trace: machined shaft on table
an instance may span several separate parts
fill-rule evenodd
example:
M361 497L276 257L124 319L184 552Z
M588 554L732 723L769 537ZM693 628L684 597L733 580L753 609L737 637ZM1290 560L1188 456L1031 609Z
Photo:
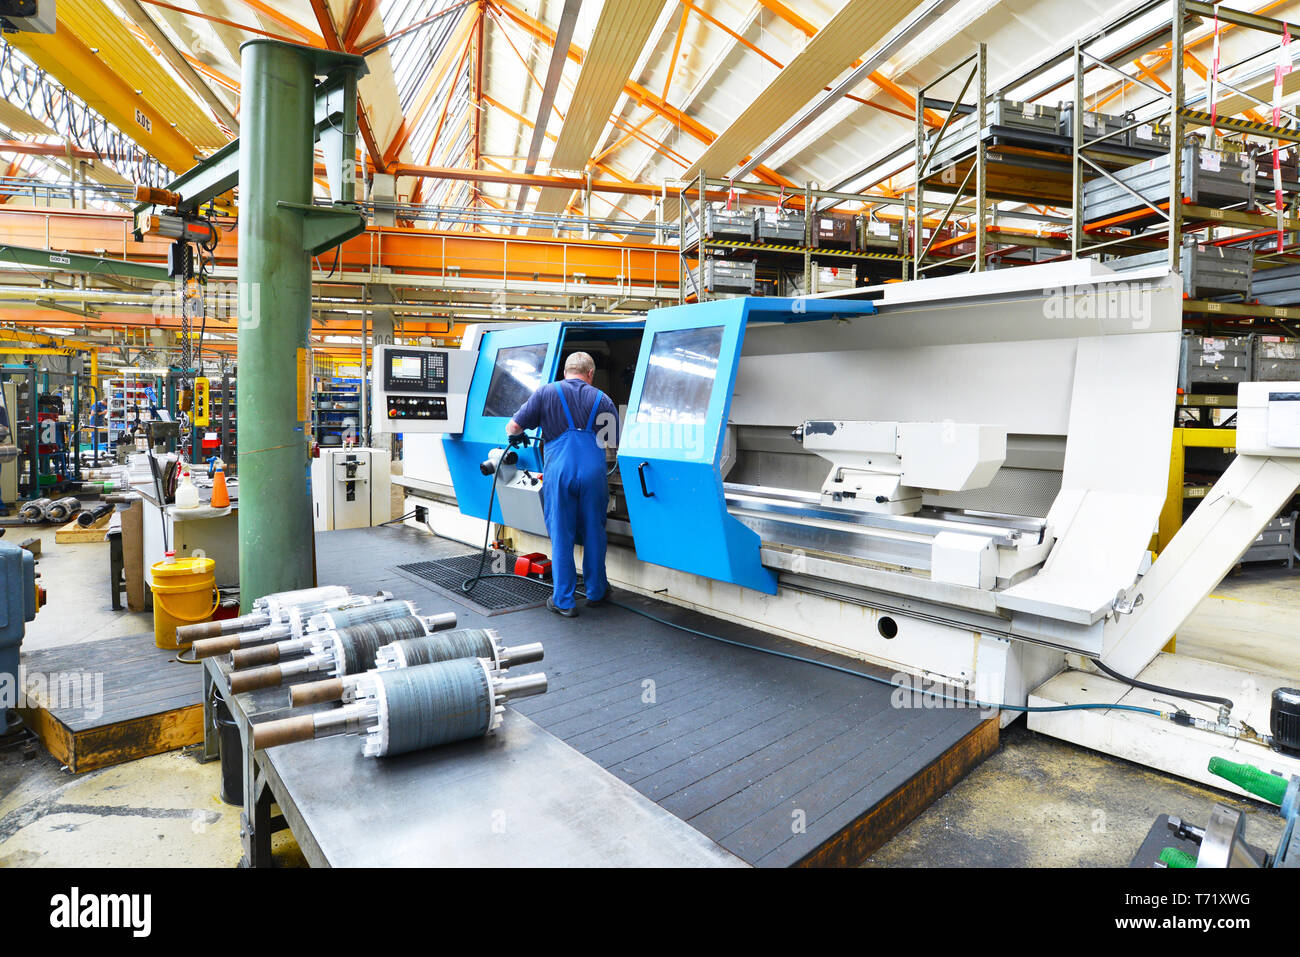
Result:
M514 677L493 677L493 689L499 700L511 700L543 694L547 691L548 679L544 672Z
M177 628L178 641L192 640L193 655L197 660L231 651L245 645L287 637L293 633L288 623L270 624L269 616L256 614L241 617L248 619L261 618L263 623L248 630L236 629L224 630L220 628L208 629L204 626L219 625L223 622L208 622ZM180 634L186 627L196 630L185 635ZM192 635L207 635L195 639Z
M178 641L183 644L193 642L197 644L200 641L240 632L264 627L272 623L269 615L262 612L254 612L247 615L180 626L176 630ZM214 650L208 651L206 655L200 653L196 646L195 657L204 657L218 652Z
M332 710L280 719L253 725L253 747L259 749L343 733L364 734L381 717L375 698L367 699ZM544 672L511 678L494 675L491 680L494 699L499 704L510 700L546 693L548 682Z
M179 628L177 632L181 642L194 641L194 658L203 658L255 645L292 638L303 631L313 631L312 624L322 616L390 602L392 593L382 591L373 596L337 596L323 599L309 598L296 603L273 603L268 611L261 611L223 621L205 622ZM270 663L274 658L255 663Z
M289 689L291 707L300 707L317 703L351 700L358 682L365 676L358 674L341 676L295 685ZM524 645L502 648L497 665L503 669L518 665L543 661L544 651L542 643L530 643Z
M246 668L261 665L270 665L311 651L315 644L319 631L296 638L289 638L268 644L264 643L252 648L242 647L230 651L230 662L233 668ZM427 635L453 628L457 625L457 615L453 611L426 616L419 616Z
M278 686L290 678L300 675L329 670L335 666L335 656L330 652L322 652L276 664L233 671L229 675L229 689L232 693L239 694L254 690Z

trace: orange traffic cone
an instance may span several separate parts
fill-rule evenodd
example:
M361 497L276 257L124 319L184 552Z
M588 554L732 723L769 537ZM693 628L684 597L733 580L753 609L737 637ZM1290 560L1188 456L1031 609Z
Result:
M223 465L217 465L214 472L214 481L211 499L211 506L215 508L223 508L230 505L230 500Z

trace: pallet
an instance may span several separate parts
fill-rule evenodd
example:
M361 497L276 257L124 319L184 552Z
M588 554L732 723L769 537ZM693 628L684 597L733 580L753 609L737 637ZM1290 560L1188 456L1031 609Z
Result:
M50 753L75 774L98 769L202 742L203 736L202 669L176 661L176 651L155 648L152 634L118 637L25 653L21 661L27 681L25 699L17 709L27 725L40 738ZM92 688L90 710L83 706L87 699L59 701L58 676L64 676L65 699L74 688Z
M59 544L95 542L106 542L106 528L112 517L112 512L100 517L91 527L82 527L74 520L56 530L55 541Z

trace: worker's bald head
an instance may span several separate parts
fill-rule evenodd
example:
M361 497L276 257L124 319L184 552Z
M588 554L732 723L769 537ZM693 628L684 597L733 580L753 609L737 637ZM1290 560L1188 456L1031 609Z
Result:
M565 378L571 378L575 377L582 378L590 384L594 376L595 366L593 358L586 352L575 352L569 355L565 363L564 372Z

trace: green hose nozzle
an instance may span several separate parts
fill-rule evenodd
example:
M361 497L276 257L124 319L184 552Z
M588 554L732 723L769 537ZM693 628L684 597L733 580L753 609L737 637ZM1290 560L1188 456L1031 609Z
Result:
M1210 759L1208 770L1248 792L1276 805L1281 805L1287 789L1288 779L1266 772L1251 764L1231 762L1217 756Z
M1160 852L1158 860L1169 868L1174 869L1188 869L1197 867L1197 858L1182 850L1171 847L1166 847Z

